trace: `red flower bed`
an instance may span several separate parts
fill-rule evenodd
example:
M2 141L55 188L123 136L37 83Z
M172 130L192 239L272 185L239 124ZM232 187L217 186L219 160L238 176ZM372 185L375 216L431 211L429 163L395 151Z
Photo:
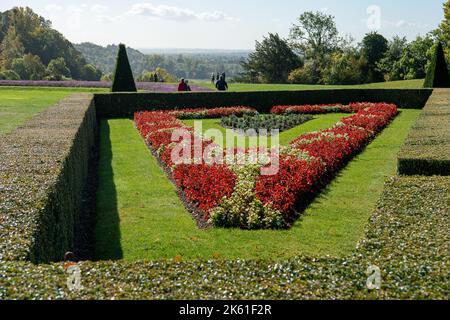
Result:
M273 107L273 113L297 112L311 112L315 113L336 112L356 112L355 114L344 119L332 128L302 135L290 143L290 147L281 149L278 172L273 175L258 175L251 190L241 189L236 193L237 176L227 164L206 163L202 156L208 147L218 148L211 140L199 140L201 155L195 155L196 148L193 143L183 150L189 152L182 163L174 163L172 157L175 148L181 147L173 139L172 135L176 129L182 129L184 133L183 137L192 142L197 140L192 128L186 127L177 117L195 117L212 118L234 114L241 115L247 112L254 112L252 108L239 107L231 108L178 110L167 112L144 112L135 114L136 126L142 136L169 171L176 185L183 193L188 201L202 212L205 220L210 219L210 212L221 205L222 201L231 198L242 206L242 212L248 211L248 205L236 200L236 196L241 199L240 195L253 199L248 191L266 207L269 214L276 210L283 216L286 221L290 221L296 205L301 204L304 196L308 198L319 191L348 161L365 147L397 114L397 106L381 103L355 103L347 106L338 105L328 106ZM248 154L253 150L240 150L236 148L229 150L218 150L223 155L231 155L240 152ZM262 210L256 202L251 202L258 212Z
M360 110L357 114L344 119L333 128L316 133L305 134L293 141L291 145L300 151L306 152L310 156L315 157L316 161L307 161L291 157L287 160L280 159L280 170L276 176L260 176L257 181L256 192L260 200L266 205L271 205L287 215L292 211L305 193L314 193L319 188L320 184L336 174L339 169L365 146L379 132L397 115L397 109L396 105L380 104L370 104L369 107L360 104L352 106Z
M219 202L223 197L232 195L236 179L235 175L231 171L226 165L208 165L204 164L196 165L189 165L181 164L176 167L173 173L173 177L178 187L184 191L186 197L203 211L205 212L205 219L209 219L208 212L219 204Z
M271 113L278 114L294 113L295 114L323 114L335 112L336 113L355 113L372 106L377 105L373 103L361 102L363 103L352 103L348 105L336 104L310 105L301 105L297 106L293 105L289 106L276 106L272 108Z

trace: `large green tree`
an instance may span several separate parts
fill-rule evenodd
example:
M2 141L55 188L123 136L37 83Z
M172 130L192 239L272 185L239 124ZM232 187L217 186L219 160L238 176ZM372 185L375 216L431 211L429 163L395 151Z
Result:
M293 25L290 31L290 39L295 47L301 51L307 58L322 58L327 54L332 53L339 45L342 39L339 37L339 33L333 16L320 12L304 12L298 19L297 24Z
M286 83L290 72L302 65L302 61L294 52L286 40L282 38L277 34L268 33L270 34L260 42L256 40L255 52L250 54L248 60L243 62L242 65L245 71L245 76L259 82L272 83Z
M438 29L437 29L435 33L442 43L444 47L445 56L446 56L447 63L450 67L450 0L447 0L444 4L444 18Z
M14 59L22 57L25 53L25 49L15 28L13 26L9 27L9 28L0 45L0 70L7 70L11 68Z
M361 45L362 50L362 54L367 62L368 68L367 82L381 82L385 80L382 71L381 73L378 67L378 64L385 55L388 50L388 40L384 37L376 32L372 32L367 34L363 39Z
M304 12L297 20L296 24L293 25L290 31L290 41L294 47L308 62L304 69L300 69L293 73L291 79L296 79L302 82L308 82L321 83L326 69L330 67L331 55L335 52L342 46L344 41L340 36L333 16L320 12Z

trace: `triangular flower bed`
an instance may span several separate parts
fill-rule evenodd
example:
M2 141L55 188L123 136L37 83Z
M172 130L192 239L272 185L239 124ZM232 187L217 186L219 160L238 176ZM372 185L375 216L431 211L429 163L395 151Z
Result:
M302 135L285 147L280 147L275 155L264 150L267 157L265 163L260 164L248 161L258 150L253 149L241 150L237 149L225 150L209 140L199 140L193 128L184 125L178 118L194 118L199 119L214 118L234 114L255 113L255 109L243 107L224 108L142 112L135 114L135 124L141 135L178 189L180 196L200 227L217 227L251 229L280 229L289 228L298 216L299 209L304 209L315 195L334 178L338 171L342 168L383 130L398 113L396 105L381 103L356 103L345 106L341 105L299 106L277 106L272 109L272 113L312 113L345 112L354 114L345 118L329 129ZM277 161L278 170L271 175L263 175L261 170L272 165ZM174 131L183 133L176 141L171 141ZM173 162L172 154L181 154L182 161ZM225 160L218 163L217 159Z

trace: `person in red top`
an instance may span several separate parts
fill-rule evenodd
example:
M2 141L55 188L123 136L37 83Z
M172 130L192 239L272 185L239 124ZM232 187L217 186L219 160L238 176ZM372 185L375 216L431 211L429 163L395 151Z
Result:
M186 84L184 79L181 79L181 81L178 86L178 90L179 92L183 92L188 91L188 87L187 84Z

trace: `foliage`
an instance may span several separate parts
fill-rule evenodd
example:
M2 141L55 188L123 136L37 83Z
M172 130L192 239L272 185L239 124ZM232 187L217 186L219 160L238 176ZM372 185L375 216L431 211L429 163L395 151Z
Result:
M59 58L63 58L71 74L74 79L84 79L83 69L87 63L82 54L75 49L73 45L58 32L52 28L51 22L36 14L29 8L24 8L16 7L5 12L1 13L0 28L2 36L0 36L0 69L10 69L15 59L19 59L27 55L38 56L45 69L51 61ZM27 74L25 80L30 79L39 80L45 77L43 73L35 73L33 74Z
M385 55L377 64L378 70L385 75L385 79L389 81L401 80L420 79L424 78L426 74L426 70L427 62L430 57L430 49L434 43L430 35L423 37L418 36L414 41L407 43L406 38L395 37L389 44L389 48Z
M6 70L4 71L0 71L0 80L12 79L13 80L20 80L20 75L18 74L13 70Z
M295 69L291 71L288 77L288 81L291 83L298 84L314 84L318 83L321 76L319 70L319 69L314 61L307 61L303 67Z
M101 71L97 69L91 64L87 64L82 68L83 79L87 81L100 81L102 75Z
M433 88L440 88L438 87L449 88L450 86L450 79L449 72L445 58L442 44L439 40L438 43L434 46L431 61L429 66L427 72L424 84L424 87Z
M247 61L242 62L242 66L245 71L244 77L255 77L252 82L275 83L286 83L290 71L299 67L302 63L300 59L293 51L286 41L277 34L268 33L270 34L260 42L256 40L255 52L251 53Z
M121 44L119 48L114 76L113 83L111 88L112 92L135 92L137 91L133 75L129 62L125 45Z
M323 78L322 82L325 84L330 84L349 85L363 83L367 80L364 74L366 66L366 62L365 58L361 56L356 50L350 50L343 52L336 52L330 55L330 64L328 68L324 70L323 74Z
M257 133L261 134L263 132L270 136L272 130L278 130L281 132L288 130L313 119L312 116L304 115L297 115L293 114L287 115L274 115L270 114L264 115L256 114L258 115L244 114L243 118L236 115L232 115L228 117L223 117L221 121L221 125L226 128L228 128L245 131L252 129Z
M211 79L211 73L226 72L227 76L233 78L237 76L243 71L240 62L247 57L249 52L245 51L239 52L213 52L209 53L195 52L191 53L187 52L182 54L166 52L167 53L157 53L147 54L128 47L128 54L131 66L134 74L140 75L147 72L153 72L158 68L165 69L177 79L181 78L190 79ZM114 69L115 56L118 50L117 45L109 45L105 47L100 46L90 43L75 44L76 49L83 53L88 61L99 68L105 73L112 73Z
M68 69L66 64L64 58L58 58L50 61L47 67L46 72L46 79L48 80L59 81L64 79L65 78L70 78L71 74L70 75L70 70Z
M434 33L439 40L441 41L444 46L444 50L449 70L450 68L450 0L447 0L444 4L444 18L438 29L434 31Z
M334 52L339 45L341 40L333 16L320 12L304 12L298 19L298 24L294 24L290 31L290 38L296 48L300 50L307 59L315 59L319 65L323 65L323 60L327 54Z
M368 65L368 69L367 82L379 82L384 81L383 74L377 69L377 65L384 56L388 49L388 40L381 35L376 32L371 32L365 36L362 42L362 55L366 60Z

